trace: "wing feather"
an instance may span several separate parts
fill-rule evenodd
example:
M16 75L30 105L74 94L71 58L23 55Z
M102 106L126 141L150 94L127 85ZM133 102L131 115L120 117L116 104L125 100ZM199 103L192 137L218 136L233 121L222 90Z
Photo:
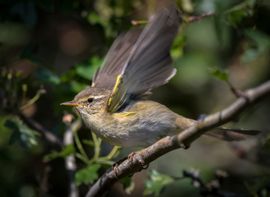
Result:
M93 86L101 88L112 89L115 84L116 77L122 72L123 68L129 57L132 49L142 30L141 28L135 28L125 33L120 34L116 40L113 43L106 56L103 64L100 69L96 72L93 78L93 81L92 86Z
M122 83L116 83L117 87L114 90L108 103L108 112L115 112L118 110L133 96L139 95L149 91L154 88L162 85L168 82L174 75L176 71L171 65L170 49L175 36L177 33L179 25L181 21L180 13L174 4L162 9L150 19L150 21L138 38L133 47L129 49L128 57L123 67L121 72L118 76Z

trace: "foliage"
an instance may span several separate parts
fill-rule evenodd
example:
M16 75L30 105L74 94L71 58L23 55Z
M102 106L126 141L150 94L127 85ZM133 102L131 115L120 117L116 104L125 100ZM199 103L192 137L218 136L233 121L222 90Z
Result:
M75 179L76 184L79 185L83 183L86 184L90 184L94 182L98 177L98 171L101 166L98 164L92 164L94 165L90 165L84 168L79 170L76 174Z
M25 147L29 147L36 146L38 142L37 143L37 138L39 135L37 132L31 129L25 125L22 121L17 118L12 118L14 119L7 119L4 125L12 131L11 137L10 138L10 142L11 144L17 142L15 141L19 141L21 145Z
M213 71L211 72L213 76L214 76L220 80L224 81L228 81L228 77L230 77L227 75L229 74L224 71L217 69L213 69L215 70L211 70Z
M170 176L162 174L154 170L150 172L150 179L146 181L145 185L146 187L144 193L144 195L154 194L154 196L159 196L160 193L163 188L167 185L173 182L173 178L170 177Z
M59 158L64 158L74 153L75 151L75 149L73 145L68 145L65 147L60 151L53 151L50 153L46 155L45 154L44 161L47 162L48 162L54 159Z

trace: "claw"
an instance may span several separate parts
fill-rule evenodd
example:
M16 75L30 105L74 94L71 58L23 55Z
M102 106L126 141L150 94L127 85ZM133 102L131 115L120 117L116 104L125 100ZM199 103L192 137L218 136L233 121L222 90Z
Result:
M146 164L144 160L141 155L135 152L133 152L129 154L128 157L128 158L132 163L136 161L137 160L141 166L143 170L144 169L147 169L149 166L149 164Z
M115 173L116 179L118 177L119 171L118 167L120 163L121 164L124 160L128 159L128 157L125 157L116 162L112 165L112 169Z

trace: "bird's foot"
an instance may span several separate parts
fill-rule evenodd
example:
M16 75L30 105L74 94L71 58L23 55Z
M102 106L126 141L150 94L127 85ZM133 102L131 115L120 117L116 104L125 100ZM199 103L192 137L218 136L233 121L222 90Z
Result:
M143 158L139 153L133 152L128 155L128 159L133 163L137 161L138 161L141 166L142 169L147 169L149 165L149 164L146 163Z
M115 173L115 176L118 177L119 172L119 168L118 167L121 163L127 159L129 158L127 157L125 157L121 159L116 162L112 165L112 169Z

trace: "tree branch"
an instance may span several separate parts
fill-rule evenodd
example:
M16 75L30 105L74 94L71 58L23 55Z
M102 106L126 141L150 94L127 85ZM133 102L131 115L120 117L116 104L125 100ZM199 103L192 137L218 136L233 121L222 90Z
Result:
M174 136L168 136L158 141L152 145L144 149L137 152L131 157L127 158L115 167L109 170L99 178L95 184L90 188L86 196L87 197L101 196L105 192L118 180L126 176L131 175L142 170L147 165L154 160L167 153L175 149L180 148L188 148L190 144L198 138L203 134L209 130L228 122L240 113L249 106L265 96L270 93L270 81L268 81L263 84L256 87L243 92L244 96L239 97L236 101L226 108L220 112L210 115L204 119L199 121L192 126L186 129L179 134Z
M65 158L65 163L66 169L68 173L69 181L69 197L77 197L79 196L79 192L77 187L75 183L75 179L76 165L76 160L74 154L71 154ZM81 126L81 122L82 121L78 120L70 124L64 134L64 144L65 146L72 145L73 143L73 132L77 132L77 131Z

